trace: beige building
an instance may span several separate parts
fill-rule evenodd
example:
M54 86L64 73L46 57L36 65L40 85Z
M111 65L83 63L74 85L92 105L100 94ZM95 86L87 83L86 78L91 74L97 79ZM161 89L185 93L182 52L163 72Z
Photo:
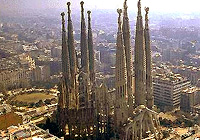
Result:
M188 78L191 82L191 84L196 85L197 85L198 81L200 78L200 68L191 66L181 65L182 66L178 66L173 68L174 72L178 73Z
M37 66L35 70L34 71L34 75L33 73L34 77L34 81L48 81L50 78L50 67L47 65L43 65L45 66Z
M162 74L156 75L153 79L153 86L154 102L157 106L161 108L161 110L169 110L173 109L177 107L179 107L180 103L180 99L182 91L187 88L191 85L190 81L185 78L181 77L179 74L175 74L171 73L169 74Z
M0 81L5 84L6 88L15 87L26 87L30 80L32 73L31 71L23 69L17 69L13 70L7 70L0 72Z
M5 84L6 88L19 87L27 87L32 76L32 72L35 68L35 61L27 54L22 54L18 56L10 57L9 59L5 60L1 60L0 75L0 81Z
M192 87L188 88L182 91L181 96L180 109L186 112L190 112L193 111L191 112L195 111L193 110L196 105L199 104L199 99L200 89L196 87Z
M35 69L35 61L31 58L33 57L31 57L27 54L23 54L19 55L19 57L20 63L24 69L33 70Z

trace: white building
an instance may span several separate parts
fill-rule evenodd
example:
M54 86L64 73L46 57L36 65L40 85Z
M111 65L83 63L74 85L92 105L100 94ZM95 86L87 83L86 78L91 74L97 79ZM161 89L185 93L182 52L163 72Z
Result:
M153 87L154 101L155 105L156 105L162 110L171 110L175 108L180 106L180 100L181 94L183 89L187 88L191 85L190 81L185 78L181 77L179 74L175 74L172 73L168 74L159 74L154 77L153 82Z

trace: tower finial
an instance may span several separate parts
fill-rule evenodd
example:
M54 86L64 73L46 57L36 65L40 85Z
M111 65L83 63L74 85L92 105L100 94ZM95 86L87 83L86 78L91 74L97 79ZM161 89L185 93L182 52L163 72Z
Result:
M90 76L90 80L92 84L92 92L93 92L92 94L94 95L94 89L96 85L95 82L95 67L94 54L93 39L92 31L91 22L91 11L87 11L88 17L88 42L89 58L89 64Z
M149 28L148 24L149 18L148 20L149 16L148 18L149 11L149 7L145 7L146 14L145 15L145 29L148 29Z
M70 5L72 4L69 2L67 2L68 7L68 11L69 15L71 12Z
M91 11L89 11L91 10L87 11L88 15L88 17L90 17Z
M64 20L65 13L63 12L61 13L62 19L62 30L65 31L65 18Z
M81 41L80 45L81 49L81 65L83 72L87 73L88 75L89 73L89 63L88 59L89 61L88 56L89 58L88 53L88 45L87 40L86 27L84 13L84 6L83 8L84 2L82 1L80 2L81 6Z
M81 6L81 10L82 14L84 10L83 4L84 6L84 2L82 1L80 2Z
M122 9L117 9L118 15L119 13L118 21L118 25L119 27L118 28L121 33L121 23L122 25L121 19Z
M127 18L128 18L127 9L128 8L127 4L127 0L125 0L124 3L124 17Z
M139 0L138 3L138 15L141 15L141 0Z
M125 0L124 3L124 10L127 10L128 6L127 5L127 0Z
M62 19L63 21L65 14L64 12L63 12L61 13Z
M88 29L91 29L91 11L87 11L88 17Z

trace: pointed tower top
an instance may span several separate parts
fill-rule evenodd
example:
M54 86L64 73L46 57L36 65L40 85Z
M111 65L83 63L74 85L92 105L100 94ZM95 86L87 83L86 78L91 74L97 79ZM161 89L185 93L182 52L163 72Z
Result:
M72 4L69 2L67 2L67 5L70 6Z
M88 54L88 47L87 40L86 27L85 23L84 10L84 6L83 8L84 2L82 1L80 2L81 6L81 39L80 43L81 51L81 63L82 69L85 73L90 74L88 73L89 71L89 66L88 62L89 64L88 59L89 61Z
M83 8L84 2L82 1L80 2L81 6L81 10L83 13L84 10L84 6Z
M63 12L61 13L62 19L64 19L65 13Z
M149 28L148 23L149 19L148 18L149 11L149 7L145 7L146 14L145 15L145 29L148 29Z
M71 76L70 73L70 69L69 56L68 47L66 41L67 43L66 35L65 22L65 18L64 20L65 13L63 12L61 13L62 19L62 69L64 78L68 80L67 83L69 82Z
M127 8L128 8L127 4L127 0L125 0L124 3L124 11L123 15L124 13L124 18L128 18Z
M122 10L123 9L117 9L117 11L119 14L119 16L121 16Z
M88 15L88 20L91 20L91 11L87 11Z
M139 0L138 3L138 16L141 16L141 0Z
M68 14L72 13L71 12L70 5L72 4L69 2L67 2L68 8Z
M62 30L65 31L65 18L64 20L65 13L63 12L61 13L62 19Z
M87 11L88 15L88 29L91 29L91 11Z
M125 0L124 3L124 9L127 9L128 8L127 4L127 0Z
M82 15L81 19L84 20L84 6L83 8L84 2L82 1L80 2L81 6L81 15Z
M120 33L122 29L121 28L122 23L121 20L122 9L117 9L118 15L119 13L118 22L118 30Z
M90 9L88 12L87 10L87 12L90 17L91 12Z

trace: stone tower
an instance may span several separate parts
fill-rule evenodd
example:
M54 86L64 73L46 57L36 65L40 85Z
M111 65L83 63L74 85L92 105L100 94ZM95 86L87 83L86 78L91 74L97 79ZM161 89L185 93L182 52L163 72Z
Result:
M71 77L70 68L69 55L67 42L66 37L65 20L64 18L65 14L63 13L61 13L62 19L62 51L63 49L62 54L62 65L63 79L62 81L66 83L62 83L62 89L66 91L60 94L64 94L66 95L62 95L63 99L62 98L63 102L66 102L64 106L67 108L69 108L70 104L70 93L71 95L70 90L70 83Z
M117 127L118 126L122 125L127 119L128 117L127 103L126 101L127 89L127 78L126 63L125 52L125 48L123 44L123 37L122 28L121 15L122 11L123 10L119 9L117 11L119 15L118 20L118 27L117 40L116 57L116 67L115 72L116 80L115 78L116 90L116 99L117 99L115 107L116 123Z
M89 57L89 64L90 78L91 83L94 83L95 81L95 71L94 56L93 41L92 31L91 24L91 11L86 12L88 13L88 43Z
M90 76L88 77L90 77L91 91L92 92L91 99L92 102L91 103L92 106L96 106L94 105L95 101L95 93L96 85L95 70L95 64L94 53L93 42L93 38L91 24L91 11L87 11L88 15L88 42L89 58L89 72Z
M146 84L147 98L146 96L147 100L147 107L150 109L152 109L154 103L153 98L153 92L152 77L152 63L151 52L150 39L149 30L148 21L149 23L148 16L149 8L147 8L149 7L145 8L146 13L145 16L145 27L144 31L145 43L146 61Z
M127 10L128 6L127 5L127 0L125 0L124 4L123 19L123 27L122 25L123 36L125 49L126 59L127 78L127 87L128 101L129 109L130 111L128 112L133 112L130 110L133 110L133 72L132 55L131 49L130 32L130 28L128 15Z
M81 4L81 41L80 45L81 49L81 69L84 73L89 74L89 62L88 47L87 40L86 27L84 15L84 6L83 8L84 3L82 0L80 4Z
M161 135L160 134L160 124L157 115L157 113L151 109L153 105L152 100L151 88L152 88L151 66L151 59L150 44L150 40L148 26L148 8L146 8L146 20L145 31L143 28L142 18L141 11L141 0L139 0L138 3L138 13L136 27L135 48L135 104L136 106L133 112L134 112L132 116L131 121L125 125L125 135L125 140L131 139L135 140L135 139L139 140L147 138L148 139L160 139ZM146 96L148 92L149 96Z
M91 91L89 73L89 60L88 47L86 31L86 28L84 14L84 6L83 8L84 2L82 1L80 2L81 6L81 41L80 45L81 49L81 68L78 79L79 81L79 101L80 107L89 107L89 96Z
M70 67L71 75L71 89L72 95L71 93L72 102L72 106L76 108L78 107L78 102L77 87L77 83L76 78L77 72L76 55L75 47L74 43L73 26L71 18L71 15L70 2L67 3L68 9L68 41L67 41L69 56Z
M136 27L135 45L135 105L137 106L142 105L146 105L146 65L145 52L144 35L143 24L141 12L141 0L139 0L138 3L138 11Z
M64 18L65 14L63 13L61 14L62 18L62 67L63 77L59 86L60 95L59 96L58 107L57 122L59 126L59 130L62 135L63 133L64 139L84 139L82 138L93 139L96 135L98 138L100 130L96 128L99 126L103 129L106 130L106 123L104 117L108 115L103 110L104 116L100 125L97 117L98 111L97 113L95 102L95 96L96 88L94 83L95 79L94 62L94 56L92 36L91 21L90 12L88 12L89 27L88 28L88 38L87 38L85 21L84 14L83 2L81 2L81 44L81 69L77 65L77 55L75 49L73 32L73 28L71 16L70 2L67 3L68 9L68 35L66 38L65 20ZM94 85L94 89L91 90L91 85ZM106 91L104 87L101 93ZM105 102L105 98L100 100ZM89 58L88 49L90 54ZM107 132L105 130L104 135ZM89 65L91 66L89 70Z

